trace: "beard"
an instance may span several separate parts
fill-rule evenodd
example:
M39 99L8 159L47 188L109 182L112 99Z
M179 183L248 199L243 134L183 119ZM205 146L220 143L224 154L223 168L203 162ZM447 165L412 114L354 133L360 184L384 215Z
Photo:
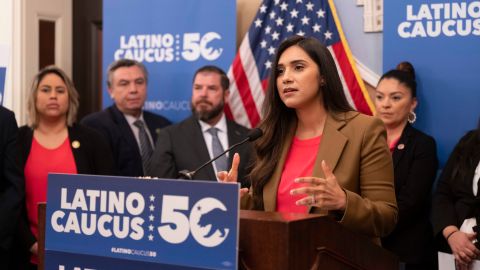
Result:
M219 104L215 106L210 109L206 109L202 110L201 109L197 109L199 103L207 103L211 106L213 104L207 101L201 101L194 104L191 101L191 109L194 116L198 119L202 121L207 122L216 117L220 115L223 111L224 106L224 102L222 99Z

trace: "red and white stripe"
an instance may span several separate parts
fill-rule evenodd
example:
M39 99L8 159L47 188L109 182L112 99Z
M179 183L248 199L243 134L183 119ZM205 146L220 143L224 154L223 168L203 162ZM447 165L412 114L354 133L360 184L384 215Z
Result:
M229 103L226 110L227 114L231 113L232 118L238 123L247 127L256 127L262 116L262 108L265 95L254 58L250 46L249 37L247 33L241 44L238 52L228 72L228 76L230 79L230 94Z

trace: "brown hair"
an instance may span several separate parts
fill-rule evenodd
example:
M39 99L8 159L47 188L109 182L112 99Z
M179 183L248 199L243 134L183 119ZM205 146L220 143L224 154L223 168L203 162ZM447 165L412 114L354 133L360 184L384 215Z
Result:
M220 68L216 66L211 65L207 65L198 69L195 73L193 77L193 80L195 80L195 78L198 73L207 72L211 72L216 73L220 75L220 80L221 86L224 91L229 89L230 82L228 77L224 71Z
M64 83L65 83L69 98L67 117L66 116L68 126L72 126L76 121L77 114L79 105L79 95L73 83L63 70L55 66L51 65L44 68L37 73L33 79L33 80L27 102L27 107L29 118L28 125L32 128L38 127L39 120L38 113L36 107L37 94L39 85L42 80L46 75L51 74L55 74L61 78Z

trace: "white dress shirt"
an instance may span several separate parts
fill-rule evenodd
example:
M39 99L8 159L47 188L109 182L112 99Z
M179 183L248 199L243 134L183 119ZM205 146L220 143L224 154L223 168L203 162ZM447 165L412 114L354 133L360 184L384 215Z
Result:
M139 118L137 118L133 116L125 114L123 114L125 117L131 129L132 130L138 146L140 150L139 128L138 127L134 125L134 123L136 120L140 120L144 122L145 129L149 139L152 149L155 149L154 142L153 144L153 139L150 133L148 126L143 117L143 112L142 112Z
M476 222L476 218L468 218L470 219L465 219L460 229L460 231L467 233L473 234L473 227L477 225ZM473 176L472 186L473 194L476 196L478 192L478 183L480 176L480 162L479 162L475 170L474 177Z
M218 121L216 125L212 126L205 122L200 120L199 121L204 139L209 153L210 159L214 158L213 154L212 145L212 136L208 131L211 127L215 127L219 130L217 134L224 151L228 148L228 139L227 124L225 114L222 114L222 118ZM213 163L213 167L215 172L215 175L217 175L217 169L215 165L215 163ZM229 153L227 153L227 158Z

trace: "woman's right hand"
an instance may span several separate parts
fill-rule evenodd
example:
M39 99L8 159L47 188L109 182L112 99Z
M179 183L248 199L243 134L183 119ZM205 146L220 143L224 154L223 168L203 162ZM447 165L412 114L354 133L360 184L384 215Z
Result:
M229 172L223 171L218 172L217 176L221 182L230 183L236 183L238 180L238 168L240 161L240 157L238 153L235 153L232 161L232 165L231 168ZM248 188L240 188L240 197L242 197L249 192Z
M448 239L448 243L451 249L456 261L460 264L466 266L472 262L475 259L480 257L480 252L475 246L472 242L476 239L476 234L470 234L459 231L455 231Z

